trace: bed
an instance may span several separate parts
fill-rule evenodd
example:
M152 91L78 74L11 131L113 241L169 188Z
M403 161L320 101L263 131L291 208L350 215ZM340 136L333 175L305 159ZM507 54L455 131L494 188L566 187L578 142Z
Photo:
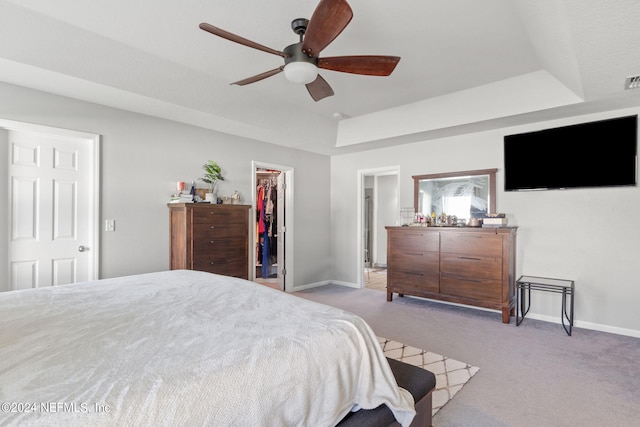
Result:
M385 403L401 426L409 425L415 413L411 394L399 387L370 327L356 315L268 288L245 280L196 271L175 270L54 287L1 293L0 303L0 425L62 425L67 426L134 425L291 426L333 426L352 410L375 408Z

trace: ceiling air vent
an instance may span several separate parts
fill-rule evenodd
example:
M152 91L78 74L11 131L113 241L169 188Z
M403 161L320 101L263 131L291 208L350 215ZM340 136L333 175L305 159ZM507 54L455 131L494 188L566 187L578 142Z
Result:
M637 89L640 88L640 75L634 75L636 76L631 76L626 78L625 83L625 90L633 89Z

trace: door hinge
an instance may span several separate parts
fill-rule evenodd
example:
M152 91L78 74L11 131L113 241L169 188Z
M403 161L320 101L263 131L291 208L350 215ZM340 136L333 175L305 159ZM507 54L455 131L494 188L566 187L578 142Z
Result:
M282 275L285 276L286 276L287 272L286 269L283 269L281 272Z

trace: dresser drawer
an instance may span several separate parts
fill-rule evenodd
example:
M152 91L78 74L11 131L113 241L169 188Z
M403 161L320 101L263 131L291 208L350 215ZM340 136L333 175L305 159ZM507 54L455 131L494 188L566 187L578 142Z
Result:
M192 269L196 270L237 277L246 278L248 277L248 266L245 258L239 257L230 257L217 259L212 257L199 257L198 259L194 259Z
M493 258L487 257L445 253L441 254L440 267L442 273L447 275L482 279L501 279L502 275L502 258Z
M192 234L194 238L214 238L237 237L244 239L248 232L246 223L229 224L225 223L216 224L208 223L192 223L193 232Z
M400 293L406 293L410 294L417 291L439 292L440 288L439 280L440 280L438 271L417 268L411 269L397 269L393 268L388 270L387 275L389 289Z
M388 273L389 283L413 290L424 290L432 292L439 292L439 256L438 252L417 251L411 252L391 253L388 258Z
M192 217L192 222L195 224L200 224L204 223L209 224L246 224L246 217L244 212L239 212L235 210L226 209L218 207L213 207L209 208L191 209Z
M467 232L451 233L443 232L441 236L441 251L444 252L498 258L502 258L502 238L500 235L477 232Z
M408 229L389 233L390 244L394 251L405 252L427 251L434 252L439 252L439 233Z
M194 258L207 257L221 258L236 257L241 257L246 256L247 247L246 247L244 239L232 238L196 238L192 240L193 248Z
M394 268L403 269L412 268L429 269L437 272L439 269L439 259L440 257L438 252L431 252L420 250L414 250L416 251L399 252L394 251L388 254L387 263L389 268Z
M440 291L444 294L486 301L497 302L501 302L501 294L502 284L501 280L474 279L474 278L455 277L442 273L440 283Z

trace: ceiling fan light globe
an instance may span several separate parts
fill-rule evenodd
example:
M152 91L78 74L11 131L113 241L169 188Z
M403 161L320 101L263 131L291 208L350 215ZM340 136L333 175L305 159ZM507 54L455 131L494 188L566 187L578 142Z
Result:
M303 84L307 84L313 82L317 77L318 73L318 69L314 64L307 62L292 62L284 66L284 70L285 78L289 81L295 83Z

